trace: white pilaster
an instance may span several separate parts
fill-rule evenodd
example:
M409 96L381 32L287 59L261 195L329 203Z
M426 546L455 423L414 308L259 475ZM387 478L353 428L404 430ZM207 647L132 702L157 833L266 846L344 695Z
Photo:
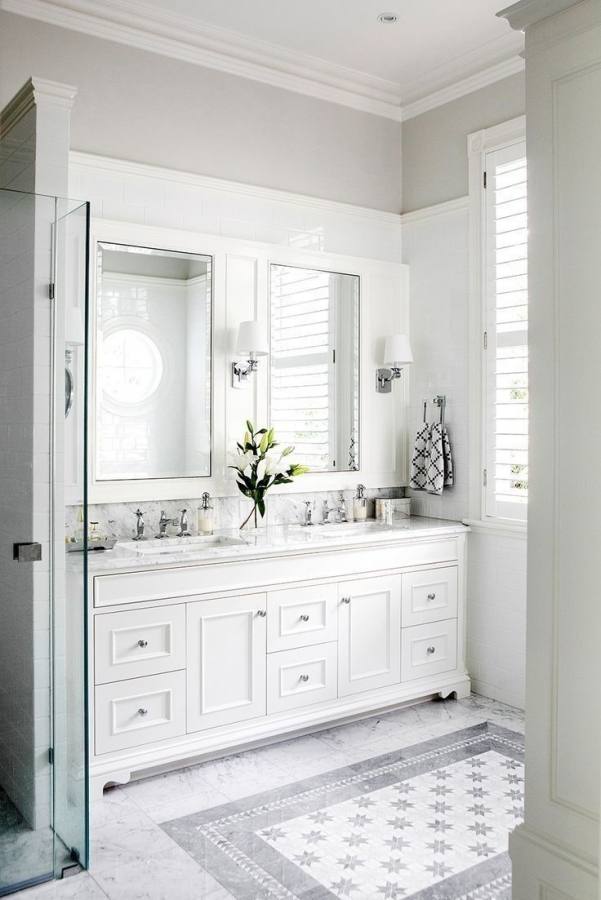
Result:
M526 30L527 131L530 229L529 250L531 412L528 587L526 787L525 823L512 836L510 849L514 871L513 900L597 900L601 749L601 719L596 710L597 686L601 680L601 608L598 595L599 509L601 505L601 482L595 470L601 453L601 413L590 392L601 381L601 357L598 352L601 313L597 292L601 277L601 134L601 0L523 0L502 13L514 28Z

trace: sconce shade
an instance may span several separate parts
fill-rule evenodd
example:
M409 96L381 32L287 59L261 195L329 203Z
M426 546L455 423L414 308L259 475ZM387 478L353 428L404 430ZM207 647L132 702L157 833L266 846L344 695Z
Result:
M269 347L266 334L260 322L256 320L242 321L239 326L237 345L236 352L244 354L248 353L252 353L256 356L266 356L269 352Z
M408 336L404 334L396 334L387 337L385 342L384 361L384 365L391 368L398 368L413 363L413 357Z

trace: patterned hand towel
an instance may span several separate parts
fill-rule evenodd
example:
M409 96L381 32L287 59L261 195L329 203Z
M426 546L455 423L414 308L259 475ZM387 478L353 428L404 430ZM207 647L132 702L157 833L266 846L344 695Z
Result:
M430 426L426 423L422 423L418 429L416 436L413 456L410 483L410 488L417 490L425 490L427 482L427 459L426 455L429 440Z
M454 485L454 470L452 453L450 440L447 428L443 425L443 447L444 469L444 487L450 487Z
M427 464L426 473L426 483L425 490L431 494L441 495L444 487L445 473L443 434L444 426L440 424L436 424L431 427L429 440L426 452L426 460Z

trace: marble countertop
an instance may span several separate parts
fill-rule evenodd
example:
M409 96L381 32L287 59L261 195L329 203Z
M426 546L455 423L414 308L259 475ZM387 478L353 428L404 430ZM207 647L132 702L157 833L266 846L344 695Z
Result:
M167 538L163 541L150 539L138 544L132 541L118 542L111 551L88 552L88 568L91 575L124 570L137 570L233 561L243 558L261 558L310 552L320 552L374 545L379 546L427 537L451 535L468 531L468 527L459 522L431 518L409 517L388 526L370 519L365 523L336 524L307 527L296 525L268 527L246 532L234 531L221 531L210 537ZM82 567L83 553L67 554L69 568L73 571Z

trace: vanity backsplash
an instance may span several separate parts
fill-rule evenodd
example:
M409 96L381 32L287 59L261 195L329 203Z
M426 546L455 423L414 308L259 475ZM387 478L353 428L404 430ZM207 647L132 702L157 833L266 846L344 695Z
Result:
M201 497L190 499L90 505L88 512L89 523L98 523L94 528L103 535L112 534L119 540L131 539L136 533L136 510L140 509L143 514L146 538L152 538L159 533L159 522L163 511L167 518L175 522L167 527L167 534L176 535L182 511L186 509L189 531L193 534L197 533L197 513L201 503ZM266 518L260 521L260 525L270 525L303 524L308 502L312 511L312 520L317 524L324 521L326 504L330 511L331 521L335 520L335 512L340 506L342 496L348 508L355 494L352 489L343 492L330 491L302 494L273 494L268 497ZM236 496L211 497L214 514L214 530L238 529L250 511L250 502L244 498ZM368 519L374 517L375 500L379 498L401 498L405 496L405 488L366 489ZM81 506L66 507L65 531L67 540L73 538L81 528Z

